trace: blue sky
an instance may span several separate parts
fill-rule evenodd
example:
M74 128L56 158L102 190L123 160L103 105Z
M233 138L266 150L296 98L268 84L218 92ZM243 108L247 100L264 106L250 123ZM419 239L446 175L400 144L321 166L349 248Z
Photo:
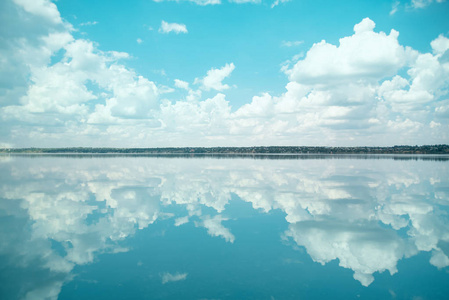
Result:
M111 146L120 147L198 146L303 145L345 146L449 143L449 102L447 92L449 81L449 20L449 3L441 0L387 1L217 1L165 1L135 0L131 4L123 1L7 0L1 3L0 58L0 145L16 147Z

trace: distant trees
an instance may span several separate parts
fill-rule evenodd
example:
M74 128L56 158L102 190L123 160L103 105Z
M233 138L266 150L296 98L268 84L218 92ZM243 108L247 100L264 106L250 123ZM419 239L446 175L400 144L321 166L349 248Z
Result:
M412 146L405 145L389 147L321 147L299 146L265 146L243 147L176 147L154 148L103 148L81 147L53 148L6 148L0 149L0 153L37 153L44 154L449 154L449 145L442 144L440 145L434 145Z

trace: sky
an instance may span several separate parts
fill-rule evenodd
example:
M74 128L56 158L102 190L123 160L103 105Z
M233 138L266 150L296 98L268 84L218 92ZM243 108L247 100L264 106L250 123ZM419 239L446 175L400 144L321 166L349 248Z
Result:
M88 0L2 0L0 7L0 147L140 147L301 145L318 146L377 146L437 144L449 144L449 2L442 0L373 1L245 0L158 0L112 1Z

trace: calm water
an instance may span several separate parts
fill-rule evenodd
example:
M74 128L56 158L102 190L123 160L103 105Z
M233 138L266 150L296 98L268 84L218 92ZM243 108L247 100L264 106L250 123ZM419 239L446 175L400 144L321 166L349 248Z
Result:
M294 159L117 157L0 156L0 299L9 299L449 299L449 161L427 157L343 157L337 159L321 156L306 156Z

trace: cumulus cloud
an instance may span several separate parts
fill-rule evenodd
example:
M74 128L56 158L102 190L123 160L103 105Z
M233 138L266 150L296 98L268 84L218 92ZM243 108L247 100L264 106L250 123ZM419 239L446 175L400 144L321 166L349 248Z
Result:
M158 94L158 90L155 84L120 65L110 63L129 56L125 53L114 52L104 53L96 49L92 42L81 40L72 41L69 36L65 41L65 60L48 67L34 70L32 79L34 83L29 89L26 95L21 98L22 106L11 106L4 109L8 116L22 115L22 121L29 121L34 122L35 113L52 113L56 112L61 114L62 119L64 114L70 119L74 117L80 120L87 110L85 103L91 100L98 99L100 95L94 95L92 91L88 90L84 82L90 80L110 93L110 96L106 96L106 105L96 105L96 110L90 117L91 122L98 121L97 112L105 107L110 111L110 117L117 116L124 118L146 117L155 103Z
M186 101L193 102L200 100L200 99L202 95L202 91L200 88L196 89L194 89L190 88L190 86L188 82L179 79L175 79L174 82L175 87L183 90L187 91ZM198 83L198 81L195 81L195 83Z
M188 82L177 79L175 79L174 82L176 87L187 90L189 89L189 84Z
M25 28L9 32L11 42L0 45L0 55L9 59L0 60L0 78L7 84L0 87L0 113L3 134L0 143L15 146L122 146L124 141L130 146L191 146L271 144L286 145L295 140L302 144L327 145L347 145L400 144L435 144L449 140L449 105L445 96L449 81L448 38L442 34L431 42L432 53L421 53L398 43L398 32L392 29L389 34L376 31L374 21L366 18L354 26L354 34L341 38L337 46L324 41L315 44L302 56L298 54L281 68L289 79L282 94L260 93L249 99L240 106L233 107L224 92L232 86L225 83L235 68L234 63L228 63L220 68L212 67L204 77L198 77L192 82L175 79L173 85L184 98L166 100L166 92L174 90L152 81L126 66L127 52L101 51L96 43L85 39L75 39L66 23L53 21L58 10L52 2L40 1L40 8L24 10L19 15L13 2L3 1L3 12L14 16L15 25L1 24L13 28ZM48 18L48 22L42 22L41 18Z
M169 23L165 21L162 21L159 30L160 33L168 33L173 32L177 34L182 33L188 33L187 29L185 24L173 23Z
M229 77L232 72L235 68L235 66L232 62L219 69L215 69L213 68L208 71L206 76L202 79L196 78L194 84L201 84L201 86L204 90L208 91L212 89L219 91L222 91L226 89L229 89L229 85L221 83L225 78Z
M114 51L104 52L100 51L92 41L79 39L75 40L66 27L58 27L46 25L41 27L42 35L34 36L16 37L22 40L25 48L20 51L14 47L4 51L21 54L16 58L22 62L14 65L14 73L29 75L31 83L26 91L22 91L18 101L3 108L1 112L3 119L9 120L18 119L25 123L38 124L45 124L47 119L49 125L67 126L69 124L101 124L115 122L119 119L128 119L148 117L149 111L155 107L159 91L155 84L136 74L117 62L130 56L126 53ZM57 51L62 52L62 59L50 65L50 59ZM92 92L91 88L87 88L87 83L97 87L99 92ZM98 101L103 104L98 104L93 111L91 101ZM33 8L32 12L44 10L45 6L41 9ZM53 9L53 4L49 3L47 8ZM83 132L78 127L77 132ZM40 5L46 5L45 1ZM58 117L53 116L58 113Z
M324 41L314 44L311 49L307 52L305 59L298 61L291 69L286 72L291 80L299 83L308 84L323 84L359 80L379 80L388 76L394 75L406 62L406 52L404 47L400 46L397 39L399 35L398 31L392 30L388 36L384 32L377 33L373 31L375 24L372 20L366 18L354 26L354 35L349 37L341 38L339 46L332 45Z
M431 46L434 53L434 54L439 55L443 55L449 48L449 39L443 35L441 34L440 34L437 39L436 39L431 42Z
M19 98L25 93L29 83L30 72L35 69L43 67L50 62L52 54L56 51L72 38L69 32L70 28L69 24L62 22L58 11L55 5L48 1L22 1L14 2L9 0L1 2L0 7L1 14L0 21L0 27L9 29L2 32L1 39L5 41L0 45L0 56L4 59L0 59L0 80L2 83L0 86L0 106L19 104Z
M429 53L421 54L417 54L408 71L409 79L406 79L398 75L391 80L387 80L383 82L379 89L379 95L381 96L392 105L393 110L397 111L426 110L426 106L436 100L436 99L449 84L449 73L447 67L449 63L440 60L449 47L449 39L441 35L431 43L434 55Z
M62 18L61 20L60 14L55 4L48 0L14 0L15 3L21 7L26 11L32 14L43 18L51 23L60 24L62 23Z
M399 45L397 38L399 33L393 30L388 34L374 32L375 24L371 19L365 19L354 26L354 35L340 39L340 45L336 46L323 42L313 45L304 58L299 60L293 67L284 69L292 81L286 85L287 92L278 97L266 93L260 96L255 96L249 104L245 104L234 113L235 118L231 132L254 136L259 135L261 140L266 140L276 132L290 133L303 133L302 139L307 139L307 135L319 134L329 141L338 140L348 144L355 138L358 132L372 133L382 131L385 138L396 136L394 143L398 143L397 133L402 131L405 144L410 142L416 134L427 132L427 137L439 135L436 126L429 125L434 116L428 105L434 106L436 111L443 117L445 110L445 102L437 99L443 95L448 83L447 63L441 58L446 50L446 37L441 36L431 43L434 54L427 53L421 54L409 48ZM404 66L408 67L407 78L395 74ZM345 136L345 129L353 129L352 136ZM379 45L383 49L376 49Z
M169 103L161 105L160 112L157 116L163 121L164 131L173 133L173 138L175 138L179 144L188 143L189 139L197 139L199 135L213 139L215 136L226 135L227 128L229 127L229 121L231 113L231 108L223 93L202 101L188 101L190 102L179 101L173 104Z

